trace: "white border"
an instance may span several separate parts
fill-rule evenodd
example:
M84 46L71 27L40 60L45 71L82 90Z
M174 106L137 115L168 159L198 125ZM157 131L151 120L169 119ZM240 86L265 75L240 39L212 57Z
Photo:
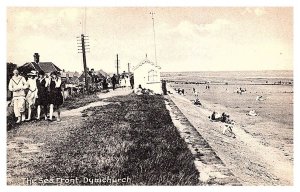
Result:
M200 7L238 7L253 6L257 7L264 6L277 7L285 6L294 7L294 89L294 160L295 164L294 169L294 186L290 187L224 187L220 186L216 187L200 187L198 186L184 187L129 187L125 186L121 187L41 187L16 187L6 186L6 126L5 122L6 112L5 101L6 93L1 94L1 104L3 105L1 108L1 130L0 139L1 143L0 148L1 153L0 160L0 174L1 191L34 191L38 190L47 191L81 191L85 190L100 191L139 191L143 190L150 191L156 190L161 191L180 191L184 190L189 191L243 191L295 191L299 188L299 184L297 183L299 176L295 170L299 170L298 162L299 158L298 150L299 146L298 136L300 132L295 128L300 128L299 119L297 115L299 115L299 101L295 98L299 98L299 78L298 74L299 70L299 41L298 34L300 34L299 27L299 7L296 0L258 0L236 1L220 0L208 1L198 0L193 1L189 0L171 0L167 1L159 0L144 1L138 0L123 1L109 0L105 1L97 0L0 0L0 60L2 65L6 64L6 8L16 6L23 7L76 7L112 7L116 6L120 7L124 6L129 7L163 7L168 6L175 7L179 6ZM6 70L2 69L0 72L1 90L6 90Z

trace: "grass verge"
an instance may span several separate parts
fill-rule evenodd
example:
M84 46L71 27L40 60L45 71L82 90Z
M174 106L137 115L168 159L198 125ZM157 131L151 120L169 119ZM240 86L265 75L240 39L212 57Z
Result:
M146 95L138 96L132 94L128 96L117 97L108 99L111 104L104 106L91 108L84 112L91 114L80 123L75 122L79 120L70 119L71 122L65 123L60 127L54 127L58 124L52 124L51 128L44 128L42 132L35 131L34 141L44 143L41 153L32 158L31 163L28 164L32 177L46 179L53 179L57 178L68 179L78 178L78 182L74 183L41 183L38 185L153 185L196 185L198 182L198 173L193 163L194 159L183 139L181 139L179 134L173 124L164 103L162 96L150 96ZM42 134L42 136L37 136L37 134ZM126 178L125 180L116 180Z
M78 108L86 105L93 102L99 101L99 98L96 93L92 94L82 94L76 97L71 97L64 101L63 105L62 106L63 109L67 109L68 110Z

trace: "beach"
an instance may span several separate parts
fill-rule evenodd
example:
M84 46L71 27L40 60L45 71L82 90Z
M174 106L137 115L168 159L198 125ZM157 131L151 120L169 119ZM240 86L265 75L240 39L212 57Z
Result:
M169 89L171 97L175 103L183 113L212 147L220 157L225 164L229 167L242 184L247 185L293 185L293 92L292 79L286 72L281 76L275 73L262 76L262 74L248 73L248 77L243 74L231 72L220 77L217 73L203 77L194 73L185 73L173 75L165 74L164 78L168 81ZM223 123L217 122L211 122L208 118L214 110L220 114L224 112L230 115L230 119L235 121L233 128L236 138L234 138L227 134L222 135ZM193 87L197 92L202 106L195 106L192 101L197 97L193 93ZM186 90L184 95L177 94L175 90L179 88ZM251 110L255 110L258 116L251 116L245 115ZM236 93L237 87L248 90L240 94ZM200 84L208 80L210 88L206 89L206 84ZM259 101L255 99L258 96L262 96L263 100ZM282 81L280 85L275 83Z

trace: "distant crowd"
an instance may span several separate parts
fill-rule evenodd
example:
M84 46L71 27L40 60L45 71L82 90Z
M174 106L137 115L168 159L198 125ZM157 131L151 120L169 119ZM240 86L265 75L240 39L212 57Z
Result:
M117 83L121 88L130 87L133 89L134 87L134 79L133 75L128 75L130 74L126 75L128 74L125 75L125 70L122 75L118 76L114 74L113 75L111 78L111 81L113 90L117 89L116 88Z

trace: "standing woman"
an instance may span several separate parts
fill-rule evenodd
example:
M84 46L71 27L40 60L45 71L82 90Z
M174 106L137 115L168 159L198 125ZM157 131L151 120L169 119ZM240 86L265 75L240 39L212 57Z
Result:
M61 79L55 71L51 73L50 87L49 98L50 109L49 112L50 112L49 117L50 115L49 120L52 121L53 114L54 110L54 106L56 108L58 116L57 119L57 121L60 121L60 111L59 106L63 104L63 96L61 92Z
M42 105L43 107L44 114L45 116L45 120L47 120L47 113L48 97L48 93L47 86L48 86L47 82L45 78L45 74L44 71L40 71L39 74L39 76L36 82L37 86L37 90L38 90L36 102L37 108L37 120L40 120L41 108Z
M25 93L24 91L27 87L25 78L23 76L19 75L19 72L16 68L13 72L14 75L13 76L10 80L9 85L9 90L13 92L13 98L11 103L13 104L15 117L17 117L17 121L16 123L18 124L25 119L25 114L24 116L25 108Z
M122 75L121 82L120 83L122 88L124 88L126 86L126 82L125 77L126 76Z
M131 86L129 76L126 76L125 81L126 87L130 87Z
M35 105L38 90L37 89L36 79L37 73L36 71L32 71L28 74L27 86L28 88L28 92L26 96L26 100L28 107L28 115L27 119L24 120L26 121L30 121L31 119L31 115L32 109Z

